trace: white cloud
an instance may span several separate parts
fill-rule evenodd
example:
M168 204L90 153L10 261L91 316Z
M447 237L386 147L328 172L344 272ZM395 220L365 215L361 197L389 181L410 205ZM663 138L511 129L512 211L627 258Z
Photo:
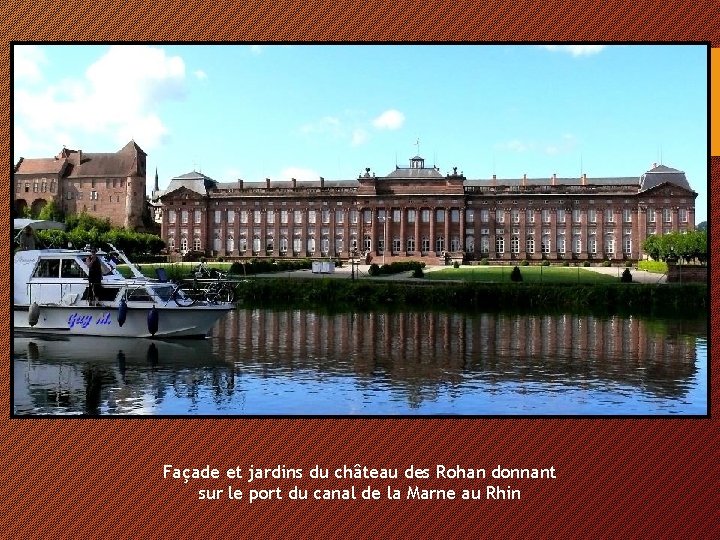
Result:
M351 141L352 146L359 146L367 142L369 136L368 135L367 131L361 128L353 130L352 139L352 143Z
M197 79L202 80L208 79L207 78L207 73L202 70L196 70L194 73Z
M35 45L18 45L13 47L14 74L15 80L22 80L30 82L37 82L42 80L41 67L47 63L47 59L42 49Z
M607 46L603 45L542 45L542 47L548 50L553 51L565 52L570 54L574 57L592 55L600 52Z
M183 98L185 90L185 64L179 56L167 56L165 51L155 46L111 46L105 54L89 67L81 79L68 79L45 86L40 89L19 85L15 93L15 123L27 137L16 140L14 151L16 156L44 155L33 145L35 140L55 141L62 135L62 143L71 147L100 149L92 142L104 136L119 148L132 138L146 151L159 145L169 131L161 119L159 109L164 102ZM57 147L50 156L57 152Z
M405 120L404 114L397 110L393 109L389 109L374 119L372 125L378 129L384 129L395 130L401 128Z

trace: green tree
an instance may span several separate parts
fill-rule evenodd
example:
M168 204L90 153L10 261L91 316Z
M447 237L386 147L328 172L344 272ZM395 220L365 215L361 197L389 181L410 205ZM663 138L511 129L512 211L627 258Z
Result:
M54 200L51 200L43 206L38 215L38 219L43 220L60 221L64 221L64 214L62 210L57 206Z

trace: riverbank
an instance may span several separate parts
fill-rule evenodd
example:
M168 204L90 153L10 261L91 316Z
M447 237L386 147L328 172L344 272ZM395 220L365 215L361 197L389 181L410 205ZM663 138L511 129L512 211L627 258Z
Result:
M238 301L247 306L274 306L344 310L366 310L408 308L485 311L570 312L614 314L635 314L693 318L707 316L707 285L622 284L518 283L444 282L419 279L319 279L315 277L288 279L284 275L240 282L236 289Z

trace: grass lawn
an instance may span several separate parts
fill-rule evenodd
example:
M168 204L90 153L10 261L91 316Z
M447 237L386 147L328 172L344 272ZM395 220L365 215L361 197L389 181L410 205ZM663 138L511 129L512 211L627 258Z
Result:
M584 284L601 283L619 283L618 277L598 273L579 267L553 267L529 266L525 267L519 266L523 282L536 283L580 283ZM510 274L513 268L512 266L464 266L456 269L452 267L426 273L425 278L429 280L456 280L486 282L510 282Z

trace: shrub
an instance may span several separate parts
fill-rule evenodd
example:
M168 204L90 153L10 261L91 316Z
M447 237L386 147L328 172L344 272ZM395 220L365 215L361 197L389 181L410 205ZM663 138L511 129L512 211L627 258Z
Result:
M479 264L482 265L489 265L489 263L488 259L484 258L480 260Z
M454 261L453 266L453 267L457 269L460 265L458 261Z
M638 270L644 270L649 272L662 273L667 273L668 269L667 263L660 261L655 261L646 260L638 262Z
M605 267L609 267L611 266L611 262L609 260L605 260L602 262L602 266Z
M627 262L626 260L625 267L627 268L631 268L633 264L632 261L628 260Z
M632 281L632 276L629 268L626 268L622 273L620 281L623 283L631 283Z
M592 264L588 261L584 261L582 265L584 266L582 267L590 267L591 265Z
M523 280L522 275L518 266L515 266L512 271L510 275L510 277L511 281L516 282L520 282Z
M570 265L568 261L564 261L562 264L563 267L569 267Z
M416 266L412 274L414 278L422 278L424 277L424 273L421 266L419 265L417 266Z
M524 260L520 263L521 265L522 266L529 266L529 262L530 261Z
M546 260L546 259L541 262L541 266L550 266L550 264L549 260Z
M372 263L369 268L367 273L371 276L376 276L380 275L380 268L377 263Z

